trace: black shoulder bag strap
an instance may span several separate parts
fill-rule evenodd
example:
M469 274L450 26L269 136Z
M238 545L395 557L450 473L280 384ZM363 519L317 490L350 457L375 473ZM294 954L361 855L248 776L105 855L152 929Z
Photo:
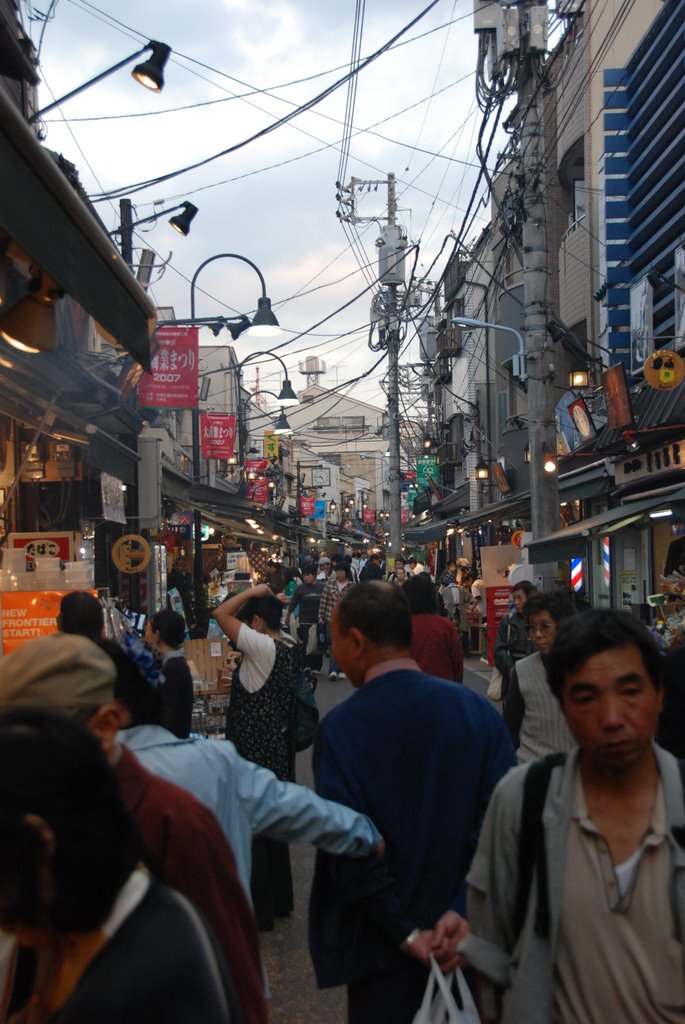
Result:
M537 899L535 925L536 934L546 936L549 931L549 905L547 887L547 869L542 814L553 768L564 763L567 755L560 753L548 756L531 764L525 775L518 850L518 881L514 917L514 929L517 937L523 928L530 895L534 870L537 869Z

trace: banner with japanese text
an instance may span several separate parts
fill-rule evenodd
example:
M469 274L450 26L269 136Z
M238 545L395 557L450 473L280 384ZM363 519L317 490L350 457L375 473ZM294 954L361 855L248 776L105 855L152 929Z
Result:
M312 496L300 496L300 517L313 517L315 509L315 498Z
M248 482L247 495L248 499L260 504L266 504L268 501L268 482L264 477Z
M158 349L151 363L151 372L142 374L138 387L139 405L145 407L175 409L197 408L198 404L198 327L160 327L156 333Z
M245 470L248 475L253 474L257 476L264 474L269 466L269 463L267 459L260 459L258 460L246 460L245 465Z
M227 460L233 458L235 453L236 425L236 415L200 414L200 423L201 452L204 458Z
M363 523L367 524L371 524L375 523L375 518L376 514L374 509L364 508L362 517Z

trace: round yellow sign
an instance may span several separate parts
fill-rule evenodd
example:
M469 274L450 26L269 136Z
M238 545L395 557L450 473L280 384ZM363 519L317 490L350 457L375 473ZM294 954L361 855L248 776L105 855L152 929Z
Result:
M681 384L685 378L685 363L680 355L669 349L658 350L651 354L645 363L643 369L645 379L650 387L661 390L669 390Z
M130 534L120 537L114 544L112 548L112 559L115 565L120 571L128 573L138 573L143 571L150 562L151 554L150 546L146 539L139 535Z

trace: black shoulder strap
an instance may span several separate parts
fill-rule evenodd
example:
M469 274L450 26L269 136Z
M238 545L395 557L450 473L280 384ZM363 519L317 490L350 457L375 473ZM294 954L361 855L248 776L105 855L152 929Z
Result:
M542 814L553 767L565 763L566 754L560 753L548 756L531 764L525 775L518 850L518 883L514 915L515 935L519 935L523 927L529 900L534 870L537 869L537 899L535 929L539 935L547 935L549 928L549 907L547 889L547 871Z

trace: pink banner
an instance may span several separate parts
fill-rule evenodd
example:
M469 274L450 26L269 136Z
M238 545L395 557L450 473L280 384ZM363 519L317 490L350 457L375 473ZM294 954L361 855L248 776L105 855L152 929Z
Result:
M156 333L158 351L152 360L151 373L143 373L138 386L139 405L143 407L166 408L173 409L196 408L198 404L198 327L161 327Z
M236 415L202 414L200 420L201 453L205 458L226 460L233 458L235 450L236 426Z
M315 498L312 496L300 496L300 517L313 517L315 510Z

